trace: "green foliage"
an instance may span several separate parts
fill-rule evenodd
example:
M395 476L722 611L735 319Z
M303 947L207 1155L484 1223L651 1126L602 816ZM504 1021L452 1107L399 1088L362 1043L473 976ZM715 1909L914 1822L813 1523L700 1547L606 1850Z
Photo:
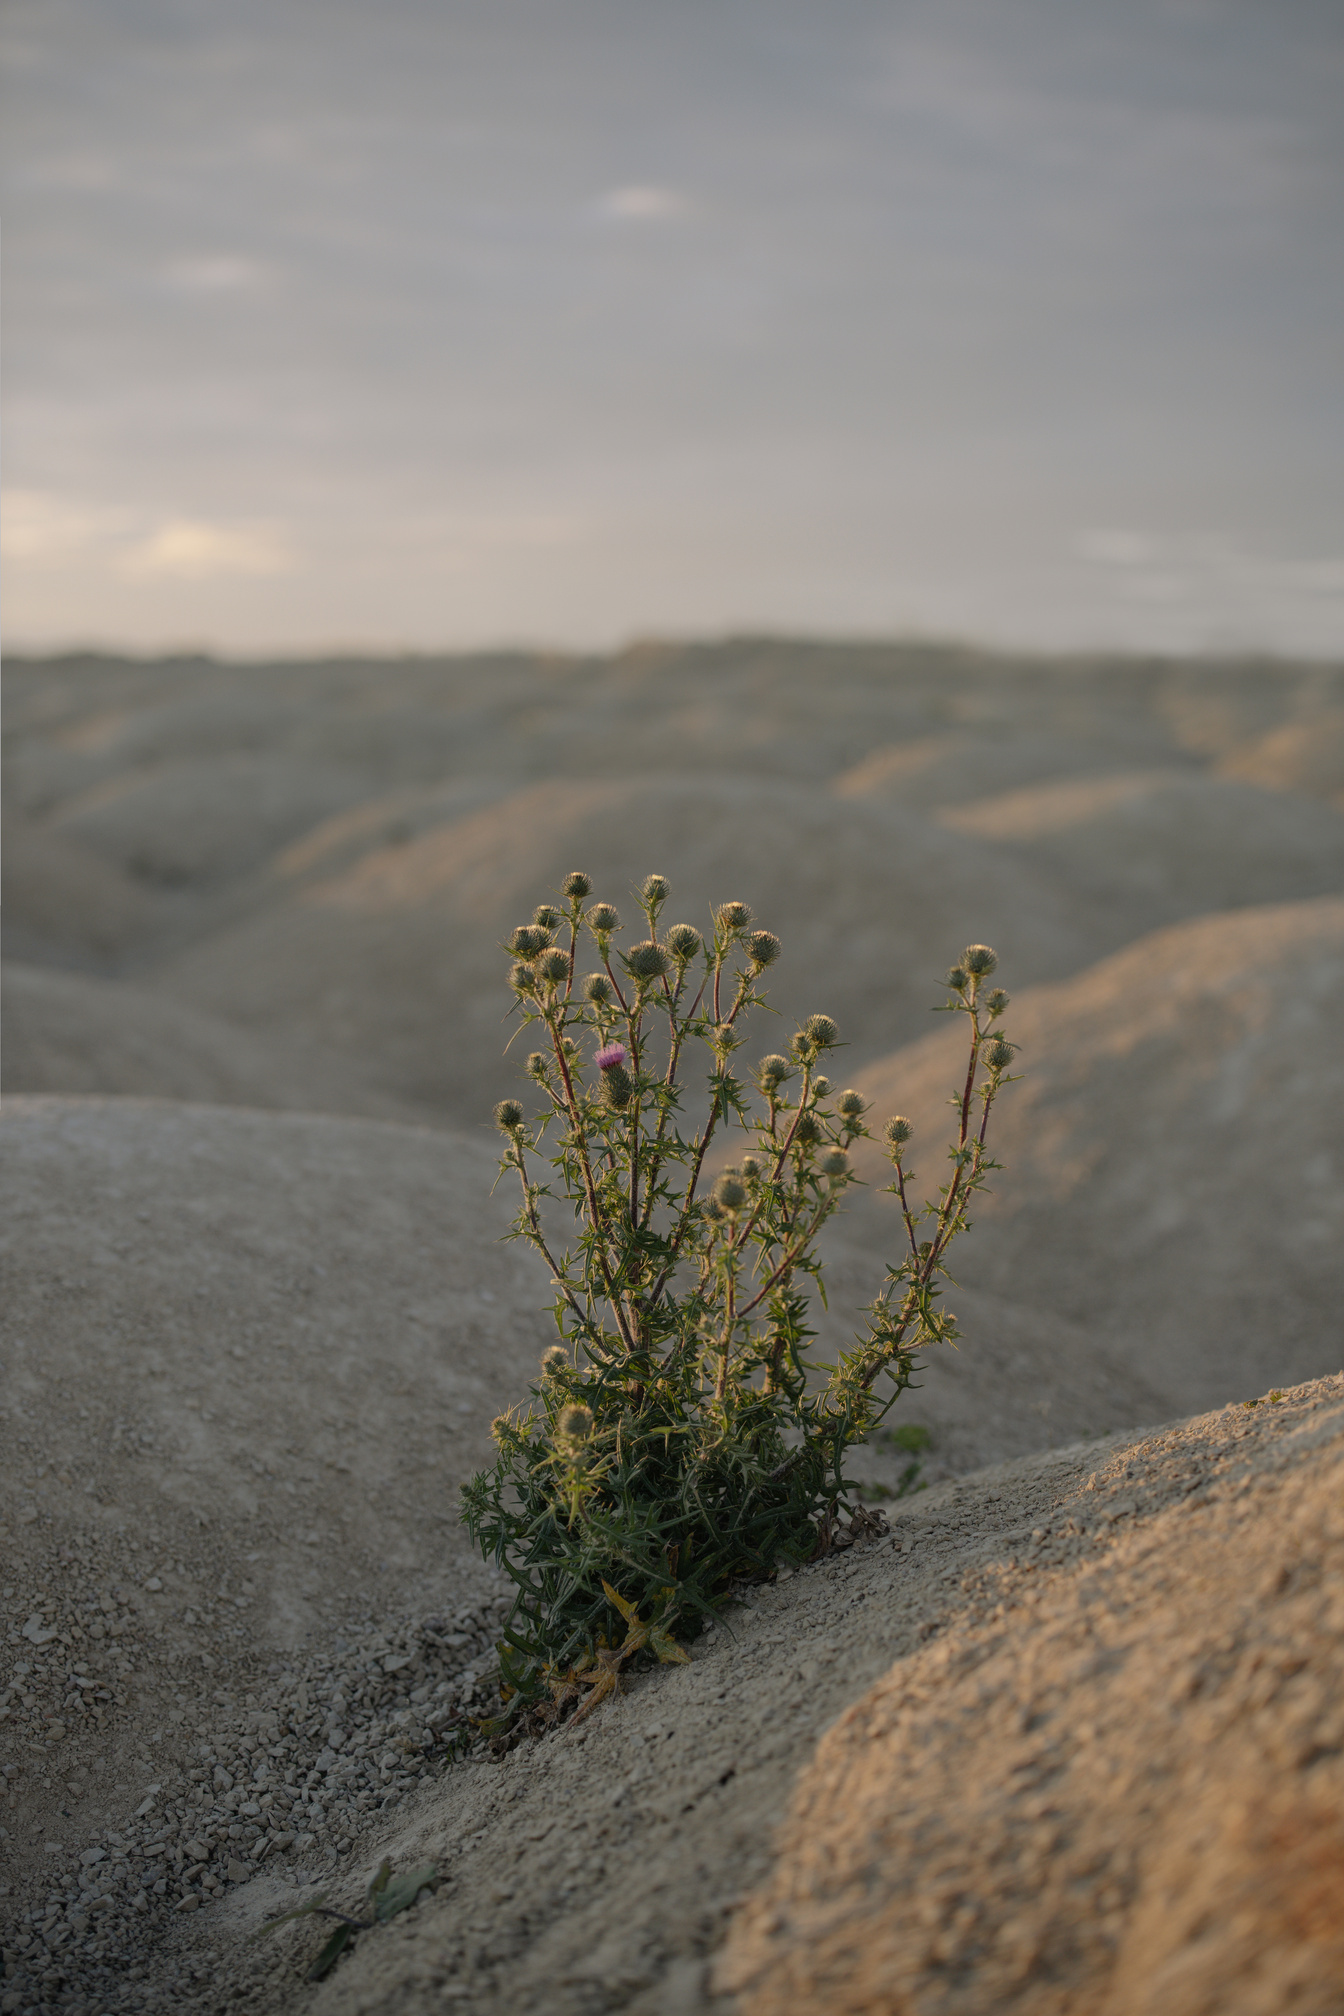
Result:
M394 1877L390 1860L384 1859L367 1889L367 1904L374 1916L362 1920L328 1906L326 1892L315 1895L296 1908L264 1922L252 1936L258 1938L280 1926L308 1916L316 1916L337 1921L335 1928L309 1967L305 1978L312 1983L324 1979L360 1931L369 1931L411 1907L423 1891L435 1886L439 1873L433 1865L419 1866Z
M987 1122L1014 1052L996 1025L1008 996L980 993L997 963L990 948L971 945L949 975L947 1009L967 1018L968 1072L956 1092L950 1175L933 1200L912 1202L908 1120L889 1119L880 1138L891 1163L902 1245L852 1347L827 1367L812 1362L811 1295L826 1299L816 1238L857 1178L849 1151L869 1134L861 1094L834 1090L821 1067L840 1039L830 1016L810 1015L782 1051L742 1065L748 1015L765 1004L759 980L781 951L743 902L722 904L705 933L683 923L658 932L669 885L650 876L637 896L644 916L625 951L616 907L584 903L592 882L578 872L565 879L563 905L544 905L506 941L516 1012L537 1043L525 1062L535 1112L509 1097L494 1109L505 1142L501 1171L518 1181L522 1198L512 1235L532 1244L550 1272L557 1336L525 1405L495 1422L496 1462L465 1487L463 1516L476 1543L509 1572L517 1592L500 1647L504 1698L555 1715L586 1685L610 1692L633 1649L664 1657L721 1603L731 1582L812 1557L846 1493L845 1450L870 1433L911 1380L919 1350L956 1337L955 1321L940 1303L948 1250L989 1172ZM575 980L583 935L593 942L599 969Z

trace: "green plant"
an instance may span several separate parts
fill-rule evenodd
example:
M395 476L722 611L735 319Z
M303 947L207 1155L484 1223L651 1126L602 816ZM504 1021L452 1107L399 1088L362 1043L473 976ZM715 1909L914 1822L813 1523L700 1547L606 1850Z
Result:
M464 1518L475 1541L511 1575L517 1596L500 1641L502 1689L511 1711L541 1702L543 1716L614 1689L622 1663L637 1653L674 1658L738 1577L758 1577L817 1552L848 1489L844 1452L872 1429L910 1381L920 1348L955 1338L955 1321L938 1303L949 1251L989 1170L986 1127L1015 1052L996 1026L1009 997L987 983L997 963L990 948L971 945L948 976L948 1009L968 1018L969 1064L957 1091L950 1174L933 1201L915 1203L906 1156L912 1125L898 1116L883 1127L904 1249L866 1312L866 1329L830 1367L811 1364L810 1292L825 1296L816 1238L856 1179L850 1149L870 1136L860 1093L834 1089L821 1067L839 1040L830 1016L809 1016L783 1051L738 1068L749 1013L765 1004L760 982L781 948L741 901L720 905L706 934L686 923L659 930L669 884L651 875L638 895L644 924L634 942L618 947L621 919L579 872L507 940L516 1010L541 1039L525 1064L538 1111L506 1098L494 1111L505 1142L501 1168L522 1186L513 1234L534 1246L550 1272L559 1342L546 1352L529 1403L496 1421L497 1460L464 1489ZM684 1107L699 1059L705 1103L693 1121ZM585 933L596 949L595 971L579 977L576 964Z
M368 1886L367 1903L374 1916L362 1920L328 1905L326 1892L313 1896L295 1909L265 1921L251 1936L256 1939L281 1926L312 1915L336 1921L336 1927L311 1963L305 1977L310 1983L324 1979L361 1931L370 1931L410 1908L426 1890L432 1890L437 1885L438 1871L433 1865L419 1866L394 1877L390 1860L385 1858Z
M879 1431L870 1439L908 1457L894 1488L879 1482L865 1483L860 1489L866 1501L897 1500L928 1487L919 1479L922 1466L920 1458L932 1445L932 1436L926 1427L917 1423L902 1423L893 1428Z

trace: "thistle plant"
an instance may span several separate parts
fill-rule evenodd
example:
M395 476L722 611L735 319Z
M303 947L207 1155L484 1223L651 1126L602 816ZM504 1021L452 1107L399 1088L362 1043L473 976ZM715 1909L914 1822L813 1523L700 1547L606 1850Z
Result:
M738 1578L759 1578L820 1551L850 1490L843 1461L910 1385L920 1350L956 1337L955 1319L940 1305L949 1251L990 1171L988 1121L1015 1054L998 1025L1009 997L988 984L998 962L988 946L971 945L948 974L946 1010L965 1017L969 1061L955 1092L949 1175L933 1199L915 1201L906 1117L887 1118L877 1135L890 1162L900 1244L852 1345L827 1366L813 1361L812 1296L826 1300L817 1238L857 1179L851 1151L872 1136L864 1097L833 1086L826 1070L840 1034L828 1014L809 1015L783 1048L746 1061L747 1026L782 947L742 901L721 904L705 932L686 922L660 927L670 885L655 874L642 885L635 933L578 871L506 941L516 1014L537 1045L525 1060L531 1099L504 1098L493 1114L504 1141L501 1169L522 1195L511 1235L532 1245L549 1271L558 1341L546 1353L526 1404L495 1421L496 1461L465 1488L463 1516L476 1543L512 1577L517 1595L500 1644L504 1699L553 1718L577 1700L582 1714L619 1684L621 1666L638 1654L673 1660Z

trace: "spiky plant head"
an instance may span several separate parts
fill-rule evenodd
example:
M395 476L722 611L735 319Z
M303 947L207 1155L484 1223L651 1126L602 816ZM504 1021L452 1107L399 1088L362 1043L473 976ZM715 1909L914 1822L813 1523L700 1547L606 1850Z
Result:
M564 921L564 913L554 905L544 902L534 910L534 924L550 931L558 929Z
M700 951L703 937L697 928L689 924L682 923L671 926L665 933L664 944L678 965L684 965Z
M496 1126L505 1133L515 1134L522 1127L524 1120L524 1109L518 1101L513 1099L504 1099L497 1103L494 1109L493 1116Z
M544 1379L553 1379L569 1368L571 1362L568 1354L561 1345L552 1345L543 1353L541 1361L541 1374Z
M989 977L996 970L998 962L996 953L989 946L981 944L972 944L966 948L961 963L967 972L978 980Z
M821 1126L813 1114L809 1111L801 1114L795 1127L793 1137L795 1145L803 1147L813 1146L821 1137Z
M761 1164L758 1158L752 1154L745 1154L741 1160L740 1167L743 1178L749 1182L753 1182L759 1178L761 1171Z
M568 979L570 968L569 956L561 947L552 946L542 953L534 963L538 979L551 986L560 986Z
M670 894L670 885L666 878L657 874L650 874L641 885L640 896L643 906L657 909L665 902Z
M959 965L955 965L948 969L945 983L949 989L959 993L964 993L969 984L969 975L965 968Z
M821 1158L820 1167L823 1174L832 1179L838 1179L848 1174L850 1169L850 1159L846 1151L836 1145L827 1150Z
M992 1017L998 1018L1004 1012L1009 1004L1010 996L1002 987L991 989L984 998L984 1004Z
M613 987L609 978L605 973L596 972L588 974L582 984L583 997L591 1004L600 1007L607 1005L613 999Z
M536 992L536 976L531 963L519 961L510 968L509 983L515 992L521 995L530 995Z
M594 1417L590 1408L577 1404L570 1404L561 1409L557 1418L554 1438L557 1446L572 1454L578 1453L592 1430Z
M825 1049L833 1046L838 1041L838 1029L836 1023L830 1016L823 1014L813 1014L808 1017L803 1026L803 1032L818 1049Z
M730 901L720 906L715 915L716 923L722 931L731 935L745 931L753 923L753 913L749 905L738 901Z
M549 1076L551 1060L546 1053L538 1051L529 1054L526 1063L527 1076L540 1083L545 1083Z
M572 871L564 877L561 887L563 895L571 901L582 901L591 893L592 885L591 877L581 871Z
M648 983L656 980L669 971L673 961L665 948L655 940L651 939L634 944L625 955L625 963L628 970L637 981Z
M506 948L516 956L523 958L533 958L551 944L551 932L536 922L515 927L506 941Z
M982 1060L989 1070L996 1073L1006 1069L1012 1062L1016 1046L1004 1039L994 1039L982 1048L981 1054Z
M590 929L595 935L606 936L622 928L619 914L613 905L600 901L589 909L586 920Z
M758 1075L763 1086L771 1090L780 1085L793 1075L794 1066L788 1058L777 1053L771 1053L761 1060L758 1070Z
M599 1069L605 1071L624 1066L627 1053L624 1045L617 1041L602 1046L596 1053L594 1061Z
M748 1199L747 1186L738 1172L730 1169L721 1173L714 1185L713 1196L723 1210L731 1214L741 1209Z
M819 1098L825 1098L830 1092L830 1079L820 1073L812 1079L812 1088L815 1095Z
M899 1149L913 1137L914 1127L910 1120L904 1116L894 1116L885 1123L883 1130L883 1137L889 1147Z
M848 1120L858 1120L866 1109L866 1103L862 1095L856 1090L850 1089L841 1092L837 1101L837 1110L841 1117Z
M623 1110L628 1104L633 1093L633 1082L621 1063L602 1069L602 1091L606 1104L618 1111Z
M779 958L781 950L780 940L775 934L766 930L755 930L746 935L745 947L754 967L759 971L768 968Z

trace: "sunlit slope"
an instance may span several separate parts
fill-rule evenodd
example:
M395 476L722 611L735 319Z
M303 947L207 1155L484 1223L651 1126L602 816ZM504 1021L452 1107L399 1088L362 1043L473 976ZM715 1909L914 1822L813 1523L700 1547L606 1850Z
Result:
M282 863L274 902L162 968L156 982L180 998L246 1023L358 1054L388 1090L444 1108L463 1121L483 1116L522 1065L500 1057L511 1030L503 937L579 865L633 926L639 921L630 888L654 868L670 876L674 892L666 918L708 924L712 904L742 897L785 942L770 998L786 1017L825 1007L869 1053L920 1029L944 947L969 925L1015 943L1023 968L1038 978L1070 971L1090 928L1082 912L1029 872L1001 872L992 850L893 808L838 808L825 793L794 786L641 777L630 781L536 785L473 814L432 824L409 841L375 836L362 853L326 874L320 846L305 847L288 877ZM332 839L343 851L348 829L336 826Z
M1003 1165L954 1269L968 1285L1055 1313L1124 1347L1136 1370L1185 1408L1204 1406L1326 1372L1340 1357L1341 1256L1344 1252L1344 1164L1337 1141L1344 1077L1339 1025L1344 975L1344 901L1331 899L1223 914L1160 931L1066 983L1016 993L1004 1023L1020 1051L1021 1082L1006 1091L995 1117L994 1147ZM950 1026L856 1075L878 1118L900 1110L917 1122L911 1158L925 1189L945 1178L940 1144L953 1115L944 1103L964 1067L959 1027ZM884 1200L868 1194L853 1207L853 1236L870 1237Z

